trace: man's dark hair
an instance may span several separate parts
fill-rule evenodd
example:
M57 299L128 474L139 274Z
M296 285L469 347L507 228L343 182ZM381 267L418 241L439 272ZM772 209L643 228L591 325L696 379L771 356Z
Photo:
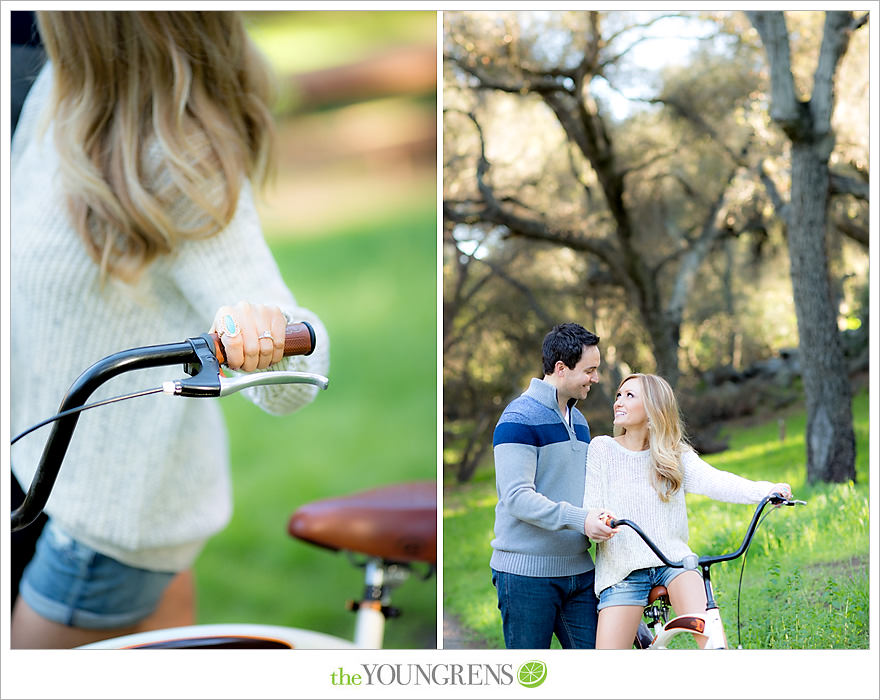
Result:
M590 346L597 345L600 338L577 323L564 323L556 326L545 336L542 347L543 371L545 376L553 373L557 361L562 361L569 369L573 369L582 356L584 346Z

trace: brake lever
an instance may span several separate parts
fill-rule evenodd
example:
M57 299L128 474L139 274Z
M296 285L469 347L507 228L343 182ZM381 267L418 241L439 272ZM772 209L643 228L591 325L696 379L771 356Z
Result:
M770 503L775 506L784 506L807 505L805 501L793 499L788 499L778 495L774 494L769 499Z
M280 384L308 384L317 386L321 389L326 389L329 382L328 378L317 374L293 371L256 372L230 378L221 375L219 363L212 348L210 335L205 334L188 340L198 360L185 364L184 371L191 376L185 379L163 382L162 390L165 394L189 397L223 397L253 386Z
M216 389L212 389L210 393L193 386L192 381L186 379L163 382L162 389L165 394L191 397L198 396L224 397L250 387L256 386L280 384L305 384L314 385L324 390L328 387L329 379L323 375L294 371L274 371L270 372L261 372L232 377L228 377L218 374L216 381Z
M167 381L163 382L162 387L163 393L188 397L217 397L221 396L220 365L209 342L209 336L203 335L187 339L194 352L196 359L185 364L184 371L191 376L183 380Z
M269 372L260 372L238 376L231 378L220 376L220 396L226 396L244 389L254 386L281 384L306 384L318 386L322 390L326 389L329 383L329 379L322 375L312 373L293 371L273 371Z

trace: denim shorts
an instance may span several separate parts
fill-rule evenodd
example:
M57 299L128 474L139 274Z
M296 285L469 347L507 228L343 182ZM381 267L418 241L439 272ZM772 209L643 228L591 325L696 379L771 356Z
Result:
M73 627L96 629L108 629L129 626L149 616L156 608L165 589L175 574L168 572L156 572L132 567L106 556L75 540L60 530L50 519L37 542L35 555L25 569L20 586L20 596L39 615L54 622Z
M663 566L657 566L635 570L617 584L607 587L600 592L598 608L600 610L606 607L626 605L643 607L647 605L651 588L658 586L667 586L677 576L691 569Z

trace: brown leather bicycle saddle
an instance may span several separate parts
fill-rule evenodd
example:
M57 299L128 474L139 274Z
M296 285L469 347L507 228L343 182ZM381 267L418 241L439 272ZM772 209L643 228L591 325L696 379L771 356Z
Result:
M381 558L387 561L436 563L437 523L436 482L412 482L381 487L341 497L311 502L300 507L293 513L288 526L289 533L298 539L334 550L346 550Z
M648 604L652 604L658 599L663 598L668 605L668 591L666 587L661 585L662 586L656 586L651 589L649 593L649 597Z

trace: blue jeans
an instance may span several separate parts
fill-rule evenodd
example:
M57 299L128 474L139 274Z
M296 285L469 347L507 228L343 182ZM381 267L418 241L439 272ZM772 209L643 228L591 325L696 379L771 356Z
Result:
M492 570L492 580L497 590L498 606L502 617L505 646L509 649L549 649L554 633L563 648L595 648L597 621L597 601L594 591L594 570L580 574L560 577L531 577Z

